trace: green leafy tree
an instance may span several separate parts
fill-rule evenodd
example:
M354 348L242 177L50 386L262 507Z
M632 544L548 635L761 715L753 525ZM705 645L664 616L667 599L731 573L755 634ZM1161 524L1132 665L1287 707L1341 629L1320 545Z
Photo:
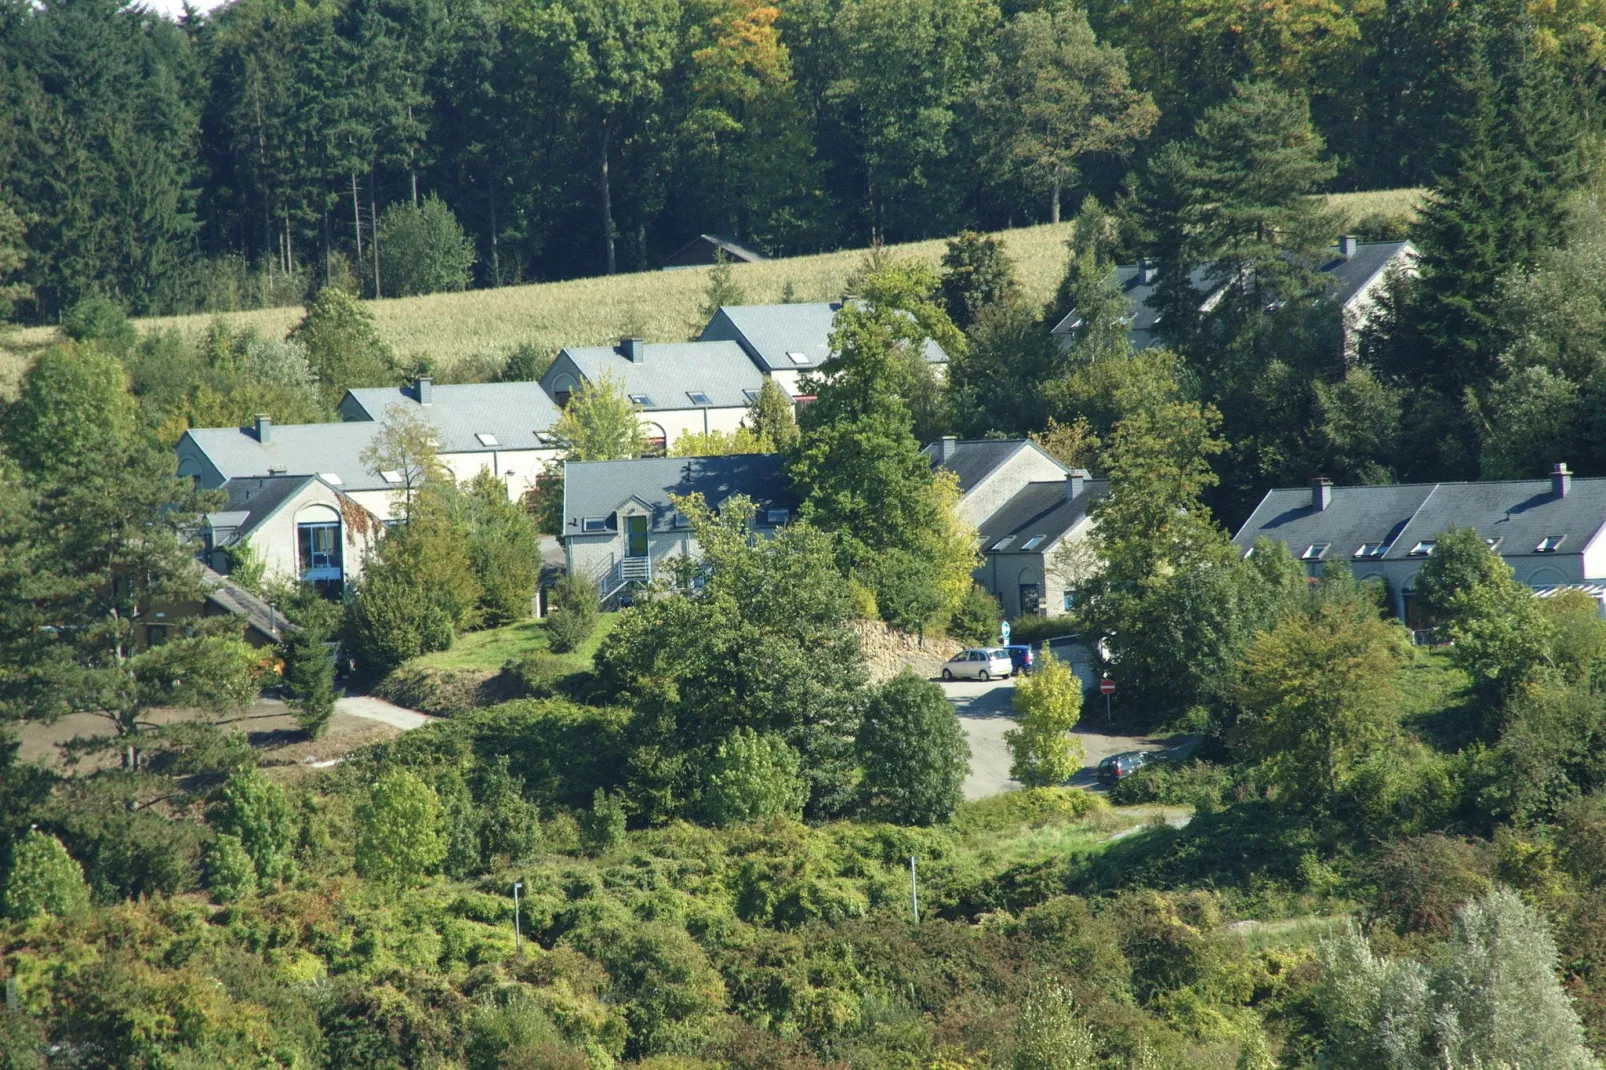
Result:
M1016 1049L1012 1064L1013 1070L1091 1070L1099 1064L1094 1034L1078 1011L1071 990L1055 982L1035 986L1027 995L1016 1026Z
M121 362L94 345L52 347L40 355L29 370L19 395L3 412L4 447L8 455L35 481L62 478L68 473L92 470L120 452L134 431L136 415Z
M776 735L761 735L746 727L739 727L715 749L702 789L701 808L706 820L720 826L775 817L800 818L807 795L807 785L800 773L800 760L797 752Z
M758 397L754 399L744 420L745 425L754 434L761 452L787 452L794 448L799 437L794 400L771 377L765 376Z
M476 793L479 804L479 834L481 857L484 864L491 865L499 858L514 861L527 857L538 847L541 837L538 808L525 797L525 781L511 772L510 758L506 755L496 755L483 765L477 776Z
M1537 674L1549 661L1549 643L1553 628L1530 591L1515 580L1510 566L1488 546L1479 532L1471 528L1453 528L1435 537L1432 553L1415 578L1417 595L1443 637L1452 643L1451 656L1484 690L1506 697Z
M942 264L941 291L945 309L951 322L961 330L968 330L984 310L1016 300L1019 288L1014 265L999 239L968 231L948 241Z
M359 455L359 461L374 476L389 470L401 475L399 486L405 496L399 501L392 501L391 513L398 519L409 519L416 491L427 482L451 482L451 473L439 459L439 431L413 408L398 403L390 407L372 439Z
M480 590L480 618L488 628L529 618L542 564L535 525L524 507L509 500L504 481L483 468L464 488L458 499L468 535L468 552Z
M1002 610L995 598L980 586L972 585L961 604L949 619L947 629L949 635L963 643L974 645L988 644L999 631L999 625L1003 618Z
M17 303L31 300L34 289L26 283L14 280L27 265L28 251L25 243L26 227L10 204L0 203L0 325L13 319Z
M292 855L299 829L297 816L283 789L258 770L253 769L233 774L222 788L218 803L211 817L213 825L221 832L235 837L251 859L257 876L264 883L287 878L293 874Z
M553 588L552 607L547 619L548 647L555 653L568 653L576 650L586 642L595 631L599 613L599 592L596 585L587 577L575 574L565 574Z
M1051 223L1060 223L1062 192L1076 184L1083 160L1095 154L1123 155L1149 132L1160 115L1150 95L1130 88L1125 58L1121 50L1098 43L1083 7L1058 2L1039 10L1017 12L1001 32L979 89L985 134L994 140L988 155L1001 173L1018 175L1036 191L1049 194Z
M1260 633L1248 648L1235 696L1242 710L1237 723L1237 740L1250 756L1266 763L1284 798L1316 805L1328 804L1338 796L1363 760L1387 744L1394 734L1397 702L1394 679L1406 638L1397 624L1380 618L1376 606L1361 596L1352 600L1327 602L1311 613L1290 613L1270 631Z
M622 383L605 373L594 382L584 382L571 396L552 432L565 451L567 459L581 461L611 460L641 456L646 447L646 437L640 421L639 410L627 397Z
M23 836L12 849L12 865L5 884L3 902L6 917L22 921L39 914L64 915L88 906L89 895L82 868L57 837L34 829Z
M78 300L62 317L61 331L66 337L79 343L94 343L109 353L125 354L134 346L138 336L123 307L111 297L101 294L96 294Z
M947 821L962 800L963 783L969 772L970 748L953 709L940 687L907 669L880 687L871 696L854 746L865 774L861 789L871 810L898 824L929 825Z
M1011 777L1030 787L1060 786L1081 770L1086 747L1071 733L1080 719L1083 697L1082 683L1068 665L1046 651L1034 673L1019 678L1016 682L1012 703L1019 725L1005 733L1005 740L1011 754Z
M622 795L610 794L600 787L595 790L590 811L582 815L580 835L581 847L586 854L594 856L603 854L622 843L626 833L626 814Z
M221 833L208 847L206 854L206 867L207 883L218 902L226 904L238 901L256 893L259 883L259 878L250 854L244 847L238 837L227 833Z
M405 203L388 207L379 221L378 234L383 264L384 289L388 296L399 297L464 290L469 285L475 257L473 245L449 207L438 196L431 194L419 204Z
M305 347L311 368L324 395L334 404L351 388L392 385L398 379L397 359L391 347L380 335L371 312L349 293L336 287L326 286L318 293L301 321L290 333L289 338Z
M395 769L383 774L372 786L366 798L359 803L356 813L357 833L355 851L357 871L362 877L399 889L409 888L437 869L444 860L446 852L442 810L436 791L409 770Z

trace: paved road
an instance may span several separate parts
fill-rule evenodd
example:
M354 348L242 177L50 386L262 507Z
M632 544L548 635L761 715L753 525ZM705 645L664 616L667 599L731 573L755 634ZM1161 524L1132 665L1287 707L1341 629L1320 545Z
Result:
M1009 777L1010 757L1003 736L1014 724L1011 705L1014 690L1013 681L953 681L940 683L952 703L969 739L972 753L970 774L964 785L965 799L977 799L1021 788L1020 783ZM1095 771L1098 762L1110 755L1132 750L1167 751L1167 745L1147 737L1106 733L1095 717L1080 724L1075 731L1086 747L1085 767L1069 782L1074 786L1096 788ZM1101 716L1102 708L1090 712Z
M344 696L336 700L336 711L365 719L379 721L404 730L415 729L438 719L370 696Z

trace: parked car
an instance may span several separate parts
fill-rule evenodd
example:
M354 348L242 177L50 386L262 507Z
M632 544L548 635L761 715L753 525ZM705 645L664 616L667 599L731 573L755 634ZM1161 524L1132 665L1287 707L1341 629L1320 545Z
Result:
M1096 771L1098 782L1106 784L1113 784L1135 772L1153 760L1155 756L1148 752L1133 751L1118 754L1107 757L1100 762Z
M1014 670L1014 664L1008 651L996 648L975 648L961 651L944 664L941 673L942 679L949 680L961 678L985 681L1010 676Z
M1005 647L1011 658L1014 672L1020 674L1030 673L1034 669L1035 657L1030 645L1024 644L1011 644Z

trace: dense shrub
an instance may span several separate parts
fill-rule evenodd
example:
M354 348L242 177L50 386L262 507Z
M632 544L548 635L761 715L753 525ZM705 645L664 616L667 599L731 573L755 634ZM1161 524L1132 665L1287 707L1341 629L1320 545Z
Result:
M870 809L897 823L927 825L947 820L961 801L963 784L969 770L970 749L963 730L942 688L907 669L878 689L870 700L855 745L864 773L862 789Z
M395 887L405 887L415 883L439 866L445 857L446 843L443 833L440 801L435 791L411 772L398 769L384 774L372 787L368 796L358 808L355 859L358 872L366 878Z
M595 585L584 576L567 575L555 586L552 597L552 608L546 622L549 649L555 653L567 653L578 649L594 633L598 615L598 592Z
M626 829L626 813L622 795L610 794L600 787L594 791L591 810L582 816L580 846L585 853L593 856L603 854L624 841Z
M256 893L258 881L258 874L250 855L236 836L223 832L209 845L206 855L207 882L218 902L226 904L234 902Z
M1111 800L1120 805L1153 803L1210 807L1218 806L1233 782L1233 775L1228 769L1198 760L1171 761L1162 759L1153 761L1115 783L1110 793Z
M546 650L533 650L505 664L502 671L523 691L524 697L540 699L553 697L561 693L563 680L573 673L572 666L565 660Z
M800 818L807 795L807 786L799 774L800 760L797 752L776 735L755 733L750 727L736 729L715 751L704 778L700 806L705 819L716 825L726 825L758 819L782 816Z
M40 913L63 914L88 906L88 892L81 867L57 838L33 829L14 847L11 868L4 887L3 905L6 918L26 919Z
M1003 619L1002 611L996 599L979 586L972 586L961 603L949 618L946 630L952 638L969 645L985 645L993 642L998 638L999 624Z
M128 319L123 307L111 297L97 294L82 298L63 314L61 332L75 341L96 343L109 352L122 353L132 348L137 339L137 332Z

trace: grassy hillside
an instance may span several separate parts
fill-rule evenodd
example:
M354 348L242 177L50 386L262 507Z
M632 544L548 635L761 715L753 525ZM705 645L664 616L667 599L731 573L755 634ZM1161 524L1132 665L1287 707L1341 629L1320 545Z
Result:
M625 334L638 334L652 341L684 340L702 325L698 313L706 284L707 268L669 272L650 272L370 302L381 331L403 359L427 355L443 370L465 355L506 352L523 343L550 346L600 344ZM865 251L856 249L735 267L735 277L751 303L776 302L789 284L798 300L831 300L841 295L845 280L861 262ZM998 234L1017 263L1025 293L1032 301L1047 301L1062 274L1069 223L1012 229ZM228 314L154 318L137 321L143 331L174 329L197 334L215 319L280 337L302 316L298 306ZM54 327L0 333L0 392L9 392L32 355L58 337ZM1396 190L1334 195L1328 200L1354 218L1373 212L1404 213L1412 211L1421 191ZM890 247L893 254L939 265L946 243L940 239Z

